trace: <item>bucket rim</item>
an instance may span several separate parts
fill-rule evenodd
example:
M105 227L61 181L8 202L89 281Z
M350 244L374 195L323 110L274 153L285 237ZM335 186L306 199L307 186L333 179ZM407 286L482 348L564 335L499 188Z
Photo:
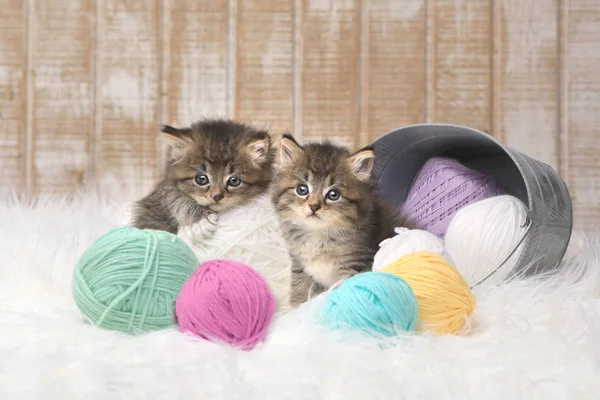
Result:
M511 150L491 135L475 128L463 125L444 123L420 123L403 126L387 132L371 143L376 148L377 143L383 140L387 137L395 134L401 131L419 127L447 127L462 130L485 137L493 143L505 153L512 161L519 171L524 182L527 194L528 203L527 205L528 211L532 211L533 198L530 183L524 178L525 176L523 169L520 164L509 150ZM386 169L389 163L393 161L396 157L390 157L381 168L382 171ZM531 158L538 163L543 161ZM558 175L557 171L554 172ZM532 158L527 155L527 157Z

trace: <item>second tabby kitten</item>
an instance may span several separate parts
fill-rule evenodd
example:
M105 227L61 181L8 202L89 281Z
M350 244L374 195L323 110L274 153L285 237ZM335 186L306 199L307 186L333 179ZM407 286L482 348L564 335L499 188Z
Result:
M372 173L374 162L374 152L369 148L364 148L352 154L344 147L327 142L321 143L311 143L301 146L291 135L287 134L281 139L279 171L273 183L273 199L293 262L290 302L293 307L307 301L310 292L317 293L326 289L339 280L347 278L355 274L371 270L374 256L381 241L394 235L394 227L415 227L392 205L387 203L378 195Z

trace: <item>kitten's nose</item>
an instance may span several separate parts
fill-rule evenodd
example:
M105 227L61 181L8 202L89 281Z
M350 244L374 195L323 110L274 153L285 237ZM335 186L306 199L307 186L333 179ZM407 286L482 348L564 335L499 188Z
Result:
M315 203L313 204L309 204L309 207L313 213L314 213L320 209L321 208L321 204L319 203Z
M221 193L215 193L213 194L212 195L212 199L217 203L224 198L224 195Z

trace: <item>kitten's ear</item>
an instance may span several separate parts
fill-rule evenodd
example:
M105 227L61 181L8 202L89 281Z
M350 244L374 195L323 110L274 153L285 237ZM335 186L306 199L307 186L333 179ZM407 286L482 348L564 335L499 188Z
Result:
M188 151L192 144L191 129L187 128L177 128L167 125L163 125L161 128L161 132L163 133L162 138L169 148L171 158L176 161L182 158L184 154Z
M301 146L297 142L291 134L287 133L282 136L280 141L280 145L279 158L281 164L285 165L290 163L303 151Z
M258 136L254 138L248 143L247 147L248 153L253 162L258 165L262 164L266 160L270 150L271 146L271 142L269 134L266 132L260 132L265 136Z
M365 181L371 179L371 174L373 170L374 165L375 155L371 147L366 147L359 150L351 156L348 160L349 165L353 173L361 180Z
M161 132L165 134L162 136L165 141L170 144L183 143L188 143L192 141L191 136L191 129L187 128L176 128L172 126L166 125L161 126Z

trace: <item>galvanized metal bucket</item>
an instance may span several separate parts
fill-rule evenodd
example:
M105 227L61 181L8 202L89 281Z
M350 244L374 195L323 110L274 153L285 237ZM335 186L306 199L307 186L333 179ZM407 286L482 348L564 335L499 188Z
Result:
M558 267L569 243L573 223L571 198L566 185L556 171L546 164L505 146L488 134L469 127L444 124L420 124L403 127L386 134L373 143L376 158L374 170L381 194L399 205L404 202L414 178L425 162L431 157L440 156L455 158L467 166L495 178L504 192L520 199L528 208L528 218L523 223L527 228L523 236L496 269L478 282L482 282L506 262L519 246L523 246L518 262L508 279L517 276L528 276L551 271Z

